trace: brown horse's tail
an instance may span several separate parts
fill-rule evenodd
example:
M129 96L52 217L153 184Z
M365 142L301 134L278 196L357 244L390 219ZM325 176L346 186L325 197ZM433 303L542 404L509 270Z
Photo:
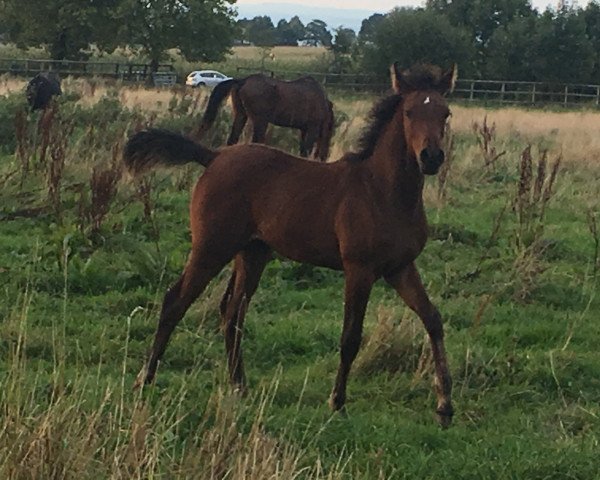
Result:
M214 151L207 148L181 135L160 129L148 129L136 133L130 137L125 146L123 154L123 160L126 167L132 174L136 175L157 165L170 166L183 165L187 163L195 162L207 167L218 154Z
M219 83L213 90L209 98L208 104L203 116L199 131L201 134L208 130L213 124L216 118L218 110L223 102L229 95L234 88L239 88L243 83L245 79L231 79Z

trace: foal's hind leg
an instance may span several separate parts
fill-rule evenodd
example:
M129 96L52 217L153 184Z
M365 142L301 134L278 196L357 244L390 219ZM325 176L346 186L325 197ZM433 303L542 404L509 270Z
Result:
M443 339L444 335L441 317L436 307L431 303L423 286L418 271L413 263L397 273L384 279L395 289L409 307L417 313L423 322L430 338L435 365L435 385L437 397L437 406L436 411L440 425L445 428L451 424L453 413L451 397L452 382L447 363Z
M222 258L220 262L215 260L214 256L205 254L199 249L195 248L192 253L183 273L179 279L167 292L164 298L157 330L146 369L142 371L136 382L136 387L140 387L142 383L150 383L154 378L158 363L164 352L170 337L175 327L193 302L197 299L213 277L220 271L230 258Z
M265 266L271 256L271 250L267 245L261 242L256 241L251 243L235 257L235 267L228 288L221 303L222 324L224 332L228 360L230 380L235 385L243 389L245 381L241 344L244 319L248 305L258 286L259 281Z

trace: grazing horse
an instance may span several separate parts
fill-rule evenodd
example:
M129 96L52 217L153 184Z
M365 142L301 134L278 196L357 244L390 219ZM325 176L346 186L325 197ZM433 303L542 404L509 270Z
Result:
M264 143L267 129L269 123L279 126L294 128L301 130L300 155L305 157L314 154L315 158L325 161L329 154L330 143L334 128L333 106L320 84L311 77L303 77L293 81L285 81L267 77L261 74L254 74L242 79L231 79L218 84L212 92L199 129L200 136L212 126L220 106L225 98L231 94L233 109L233 123L231 132L227 140L227 145L232 145L237 143L249 117L253 127L252 143Z
M455 81L455 67L444 73L437 67L423 65L402 73L395 63L391 69L394 94L380 101L374 108L370 126L363 135L359 150L330 163L311 162L264 145L251 144L223 147L215 152L181 136L162 130L141 131L130 138L124 151L124 163L135 174L157 164L176 165L192 161L208 167L195 186L190 205L192 250L183 274L165 295L158 326L148 362L138 377L137 386L152 381L171 334L189 307L227 263L234 259L233 272L221 304L221 311L230 378L233 384L243 389L245 381L241 345L244 317L265 266L274 251L293 260L343 271L345 276L344 318L340 349L340 363L329 404L335 411L344 408L348 374L359 349L365 312L372 287L376 279L383 278L422 320L430 338L434 361L438 420L443 427L449 425L453 414L451 399L451 381L444 347L442 319L429 299L414 262L424 248L428 235L422 195L425 175L436 174L444 160L443 137L449 110L444 95L452 89Z
M40 73L30 80L26 88L26 97L32 111L40 109L45 109L49 104L53 96L62 94L60 83L60 79L50 72L47 73Z

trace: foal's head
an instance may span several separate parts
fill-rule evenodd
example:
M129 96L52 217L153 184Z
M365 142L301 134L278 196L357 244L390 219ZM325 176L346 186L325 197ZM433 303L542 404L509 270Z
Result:
M431 175L436 174L445 159L442 144L447 119L450 113L445 95L453 90L456 77L456 65L443 73L439 68L431 66L417 66L407 72L401 72L396 62L391 68L391 74L393 87L396 93L402 97L402 111L405 139L409 155L418 160L421 171L425 174Z

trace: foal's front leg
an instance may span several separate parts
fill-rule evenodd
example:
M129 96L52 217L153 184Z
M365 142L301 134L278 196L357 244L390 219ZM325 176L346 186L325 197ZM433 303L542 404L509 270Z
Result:
M447 363L443 339L444 335L441 317L436 307L430 302L415 265L411 264L395 274L385 277L386 281L395 289L409 307L419 315L429 335L435 364L435 383L437 398L437 404L436 413L441 427L447 427L451 424L453 413L451 397L452 382Z
M341 410L344 406L346 398L346 390L347 380L351 365L357 354L360 347L364 317L372 286L375 280L375 276L371 270L352 265L345 265L345 293L344 320L340 346L340 363L334 387L329 401L330 407L334 410Z

